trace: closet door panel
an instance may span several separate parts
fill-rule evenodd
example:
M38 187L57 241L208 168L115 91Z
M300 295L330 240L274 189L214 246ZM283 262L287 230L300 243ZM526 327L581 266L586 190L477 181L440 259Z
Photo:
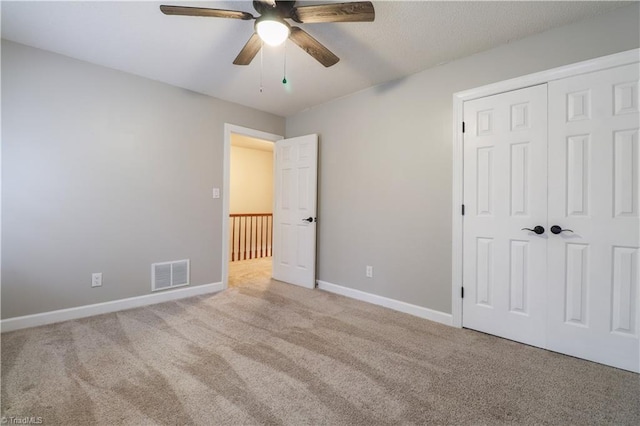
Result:
M556 81L549 83L549 227L556 225L565 230L556 234L550 233L548 243L548 349L634 371L639 369L638 314L638 248L640 244L640 223L638 213L638 161L640 153L638 143L639 112L638 107L638 63Z
M546 182L547 140L547 86L541 85L466 102L464 106L464 120L467 129L464 136L464 201L465 207L463 252L464 262L463 277L465 292L463 303L463 326L540 347L545 345L546 233L538 234L523 229L546 225L547 203Z

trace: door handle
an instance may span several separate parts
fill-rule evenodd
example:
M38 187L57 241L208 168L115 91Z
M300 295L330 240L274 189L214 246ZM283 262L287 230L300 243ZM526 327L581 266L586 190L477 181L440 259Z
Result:
M305 219L302 219L302 220L310 223L313 222L313 217L309 217Z
M563 229L559 226L557 225L553 225L550 229L550 231L554 234L559 234L563 232L573 232L571 233L575 232L569 229Z
M541 226L537 225L539 226L535 226L533 229L527 228L522 228L522 230L527 230L535 233L539 235L543 234L545 232L545 228Z

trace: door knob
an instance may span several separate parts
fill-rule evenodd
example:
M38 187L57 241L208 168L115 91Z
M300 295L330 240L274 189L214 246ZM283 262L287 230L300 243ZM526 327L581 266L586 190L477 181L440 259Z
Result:
M544 233L545 231L544 227L537 225L539 226L535 226L533 229L527 228L522 228L522 230L527 230L535 233L539 235Z
M557 225L553 225L550 229L550 231L554 234L559 234L563 232L575 232L569 229L563 229L559 226Z
M308 217L310 218L302 219L302 220L310 223L313 222L313 218L312 217Z

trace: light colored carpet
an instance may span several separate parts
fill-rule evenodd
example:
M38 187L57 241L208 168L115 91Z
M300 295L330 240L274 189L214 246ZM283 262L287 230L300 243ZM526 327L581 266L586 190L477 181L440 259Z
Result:
M236 287L248 284L249 283L267 283L272 275L272 257L266 257L264 258L254 259L231 262L229 264L229 270L228 283L229 287Z
M312 291L269 280L265 273L245 272L245 282L221 293L15 332L2 335L2 365L1 408L3 416L41 416L46 424L192 424L215 425L275 424L304 425L443 424L640 424L640 383L637 375L467 330L459 330L318 290Z

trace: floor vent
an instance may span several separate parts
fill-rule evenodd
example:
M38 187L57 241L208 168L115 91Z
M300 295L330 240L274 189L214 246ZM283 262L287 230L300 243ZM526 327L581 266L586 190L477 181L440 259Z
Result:
M151 273L152 271L152 291L156 291L171 288L188 285L189 283L189 259L176 261L157 263L152 264Z

